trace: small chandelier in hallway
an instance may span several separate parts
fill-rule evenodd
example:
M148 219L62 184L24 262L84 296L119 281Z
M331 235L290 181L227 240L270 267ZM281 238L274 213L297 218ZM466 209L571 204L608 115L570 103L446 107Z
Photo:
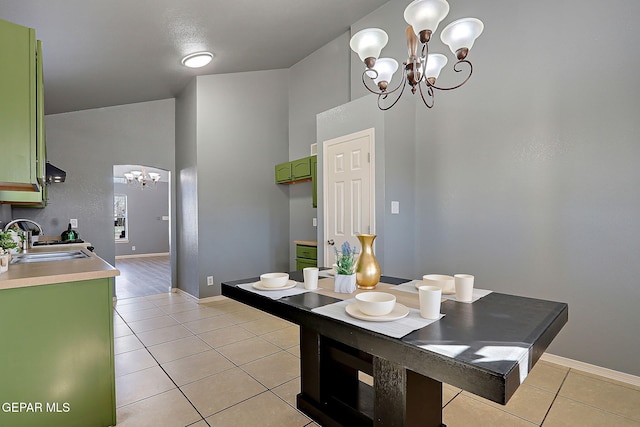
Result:
M129 185L135 186L141 189L150 189L155 188L155 184L159 181L161 177L159 173L151 172L147 173L145 168L142 168L142 170L134 170L130 172L124 173L124 175Z

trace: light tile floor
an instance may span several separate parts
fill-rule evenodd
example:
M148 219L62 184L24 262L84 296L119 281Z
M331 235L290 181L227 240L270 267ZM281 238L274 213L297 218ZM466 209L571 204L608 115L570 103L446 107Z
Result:
M312 426L318 425L295 408L295 397L300 388L299 367L299 339L297 326L237 302L227 299L200 305L182 294L167 293L157 295L118 300L114 316L117 420L119 427L175 427ZM448 427L545 426L640 426L640 388L546 362L540 361L505 407L446 384L443 390L443 418Z

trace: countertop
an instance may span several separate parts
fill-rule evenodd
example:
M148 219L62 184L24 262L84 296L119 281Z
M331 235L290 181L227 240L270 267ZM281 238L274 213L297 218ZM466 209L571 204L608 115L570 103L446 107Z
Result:
M294 240L294 244L299 245L312 246L316 246L317 248L317 241L312 241L298 240Z
M78 281L114 277L120 275L119 271L94 253L88 250L89 243L71 244L34 247L27 252L55 252L79 249L86 253L89 257L84 259L17 264L9 264L9 270L0 274L0 290L43 285L57 283Z

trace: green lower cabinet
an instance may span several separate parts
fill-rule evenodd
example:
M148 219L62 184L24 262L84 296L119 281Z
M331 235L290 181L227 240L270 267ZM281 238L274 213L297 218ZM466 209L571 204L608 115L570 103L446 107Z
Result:
M304 245L300 244L296 244L296 270L300 270L306 267L317 267L317 246Z
M317 267L317 262L316 260L296 259L296 270L302 270L303 268L310 267Z
M0 388L0 425L15 427L45 426L50 427L103 427L116 425L115 377L113 339L113 307L112 302L113 278L83 281L0 290L0 320L3 326L0 330L0 377L2 381Z

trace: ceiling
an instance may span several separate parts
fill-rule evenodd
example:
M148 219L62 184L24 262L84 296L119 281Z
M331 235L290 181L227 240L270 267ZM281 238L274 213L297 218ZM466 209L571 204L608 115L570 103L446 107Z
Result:
M288 68L349 29L350 25L382 5L386 0L100 0L42 1L38 0L0 0L0 19L37 29L36 35L44 44L45 114L51 114L175 97L194 76L199 75ZM212 51L216 56L209 65L197 70L189 69L181 65L183 55L202 50Z

